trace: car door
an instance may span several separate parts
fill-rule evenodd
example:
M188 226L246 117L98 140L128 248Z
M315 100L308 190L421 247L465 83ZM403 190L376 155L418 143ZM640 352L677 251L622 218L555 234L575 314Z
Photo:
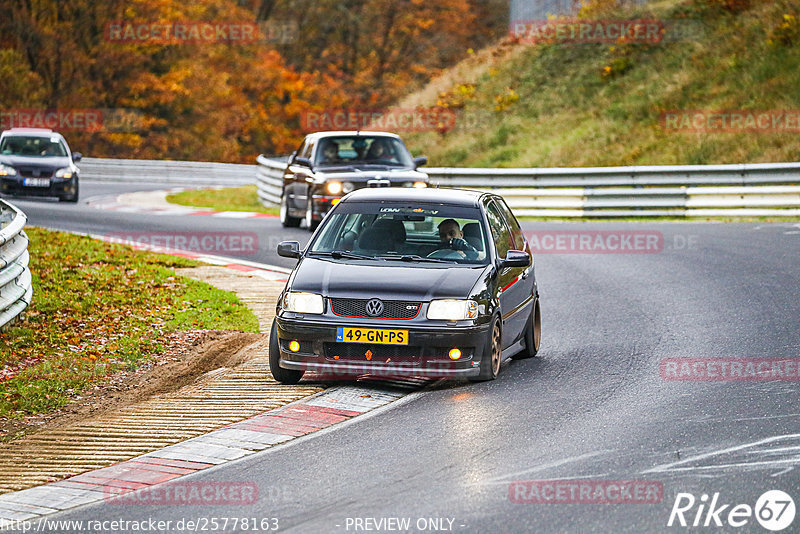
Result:
M498 274L498 291L503 323L503 349L518 341L523 334L530 310L531 295L527 281L529 268L501 268ZM494 198L487 205L486 212L498 258L505 258L509 250L516 249L517 245L507 219Z
M503 199L499 197L495 199L497 206L501 211L510 230L514 244L514 249L528 253L531 257L531 263L523 272L521 278L518 282L524 289L527 301L526 305L529 311L532 309L533 299L536 293L536 284L534 264L534 259L529 245L522 231L519 223L511 210Z
M305 213L307 199L308 183L313 180L313 173L311 168L295 161L300 157L311 159L314 143L310 140L306 140L301 146L290 162L284 175L284 186L287 199L287 206L291 211L293 216L301 216Z

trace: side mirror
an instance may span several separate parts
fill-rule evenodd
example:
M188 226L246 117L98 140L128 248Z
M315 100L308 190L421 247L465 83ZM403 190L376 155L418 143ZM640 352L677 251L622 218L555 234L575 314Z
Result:
M300 258L300 247L299 242L295 241L285 241L278 244L277 248L277 252L279 256L290 258Z
M425 156L419 156L414 158L413 159L413 163L414 161L415 168L426 165L429 159Z
M297 157L294 159L294 163L297 164L307 167L311 168L312 167L312 163L311 162L308 158L302 157Z
M76 163L81 161L82 157L82 155L80 152L76 152L72 154L72 161Z
M500 261L500 268L527 267L531 264L531 256L526 252L515 250L509 250L505 259Z

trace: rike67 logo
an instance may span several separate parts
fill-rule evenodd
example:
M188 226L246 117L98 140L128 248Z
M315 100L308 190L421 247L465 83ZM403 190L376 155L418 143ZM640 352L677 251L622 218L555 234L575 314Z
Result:
M692 493L677 493L667 524L668 527L676 526L681 527L725 527L740 528L752 524L754 519L765 529L775 532L781 531L789 527L794 522L796 510L794 501L790 495L780 490L770 490L759 496L753 508L748 504L731 504L721 502L719 493L714 493L709 501L709 495L703 494L698 500Z

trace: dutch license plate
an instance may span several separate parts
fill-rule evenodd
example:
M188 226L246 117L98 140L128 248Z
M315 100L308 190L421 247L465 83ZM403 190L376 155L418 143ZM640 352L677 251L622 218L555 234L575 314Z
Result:
M23 183L24 186L37 187L50 187L50 180L46 178L24 178Z
M361 328L337 327L337 342L367 343L401 345L408 345L408 330L394 330Z

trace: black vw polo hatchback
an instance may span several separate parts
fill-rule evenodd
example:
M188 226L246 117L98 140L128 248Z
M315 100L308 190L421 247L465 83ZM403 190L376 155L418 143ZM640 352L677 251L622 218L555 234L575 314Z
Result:
M324 377L362 375L396 376L465 377L474 380L492 380L498 375L503 359L535 357L539 348L541 330L539 296L530 249L514 215L501 197L488 193L463 190L382 188L358 190L345 196L326 217L302 252L298 242L283 242L277 247L279 255L299 259L279 299L270 338L270 362L272 375L282 383L297 383L306 371L315 371Z

